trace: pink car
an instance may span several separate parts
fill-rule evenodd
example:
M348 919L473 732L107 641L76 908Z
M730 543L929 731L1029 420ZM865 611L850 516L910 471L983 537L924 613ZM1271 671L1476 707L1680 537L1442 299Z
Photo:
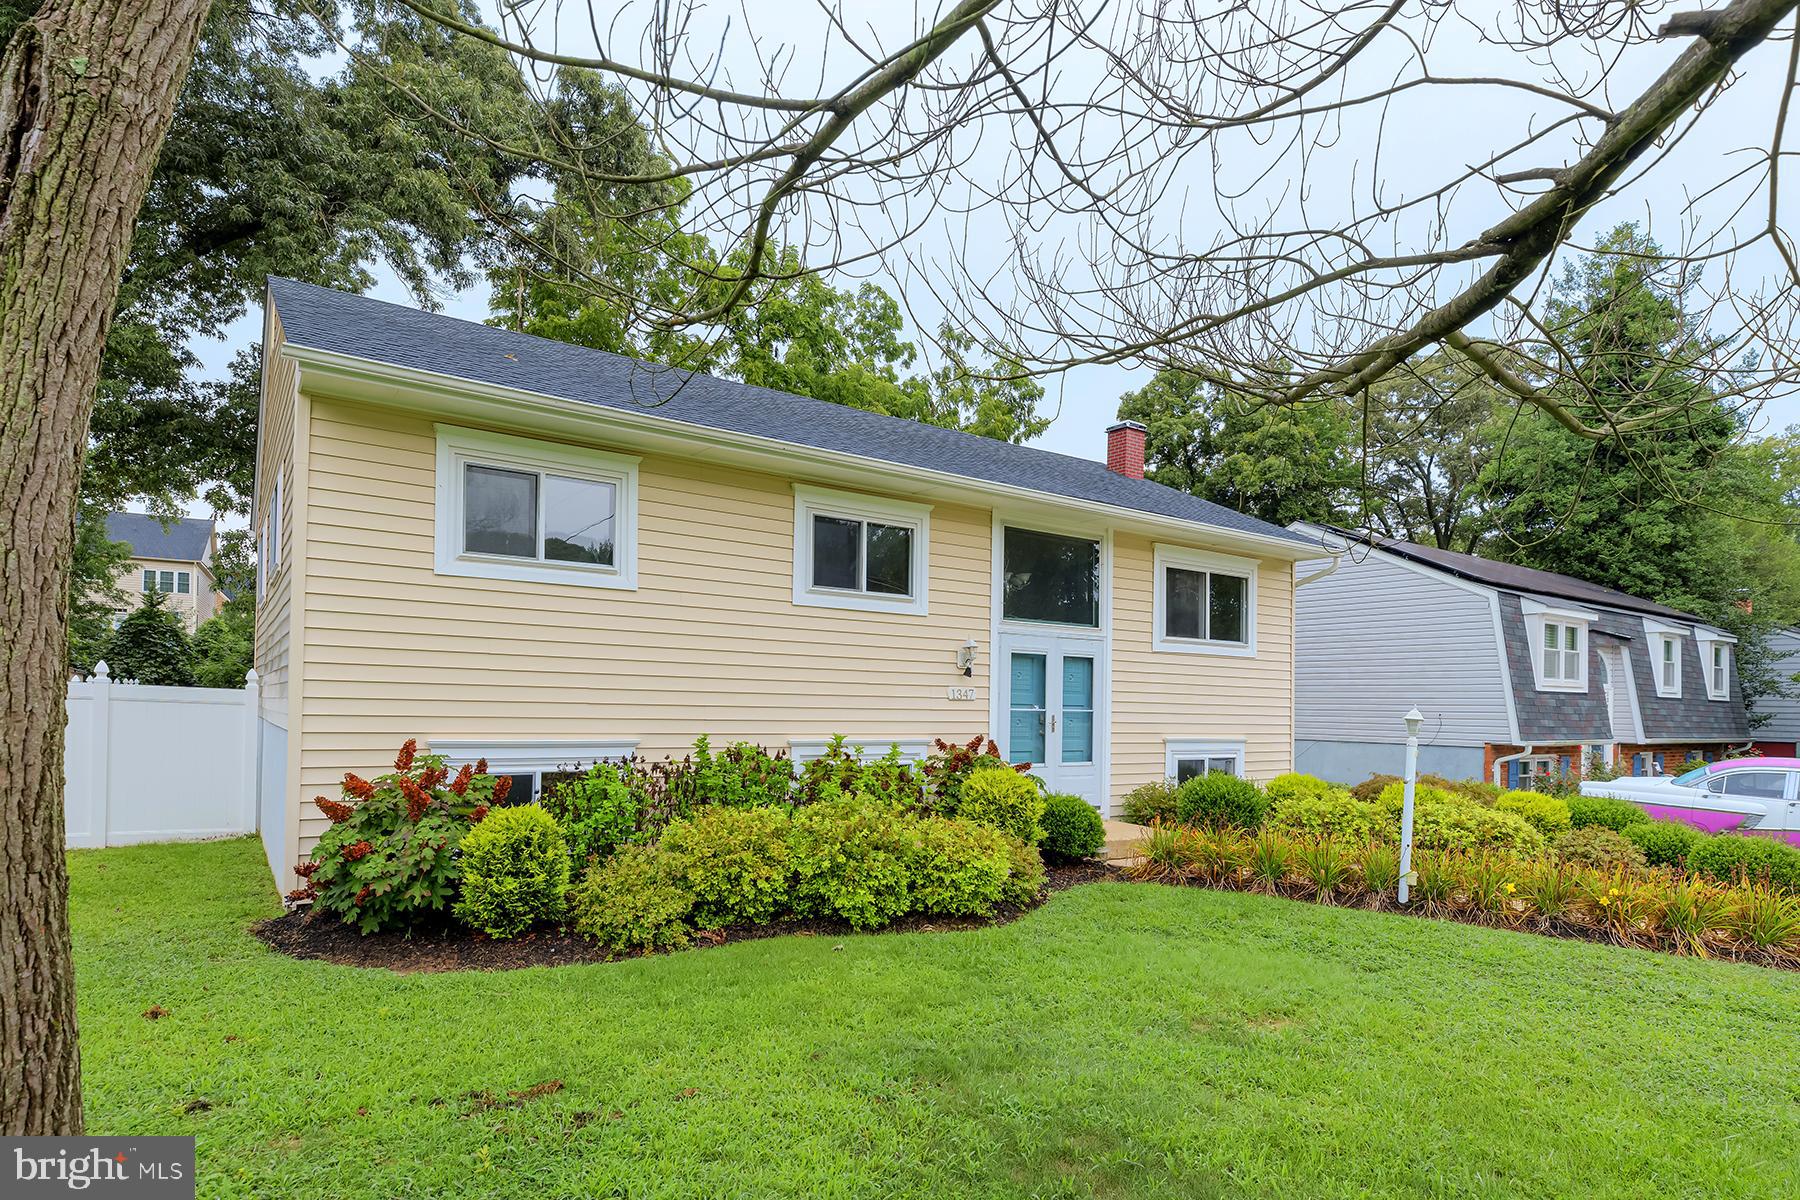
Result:
M1800 758L1756 757L1716 761L1675 776L1627 777L1609 781L1588 781L1579 785L1582 795L1618 797L1639 805L1653 818L1683 821L1712 833L1727 831L1768 835L1800 846Z

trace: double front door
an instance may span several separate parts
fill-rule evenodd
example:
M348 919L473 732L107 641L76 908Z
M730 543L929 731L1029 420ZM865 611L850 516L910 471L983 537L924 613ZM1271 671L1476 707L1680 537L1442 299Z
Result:
M1004 636L1001 656L1003 749L1010 763L1031 765L1031 772L1042 778L1050 791L1079 795L1097 808L1102 808L1101 748L1104 740L1104 690L1102 642L1093 638L1050 634Z

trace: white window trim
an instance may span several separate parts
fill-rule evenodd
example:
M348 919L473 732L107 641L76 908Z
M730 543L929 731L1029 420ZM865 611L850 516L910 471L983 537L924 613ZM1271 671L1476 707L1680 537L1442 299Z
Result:
M1153 556L1153 650L1160 652L1212 655L1252 658L1256 656L1257 632L1257 560L1165 544L1156 544ZM1245 623L1246 640L1242 643L1216 640L1170 637L1166 635L1167 571L1170 567L1237 576L1247 580Z
M1245 778L1245 743L1241 741L1197 739L1189 738L1165 738L1165 777L1172 780L1176 777L1178 760L1185 758L1234 758L1236 765L1236 774L1241 778Z
M873 762L881 759L895 746L899 746L901 763L912 764L923 761L931 752L931 738L873 737L867 738L845 737L845 747L855 753L861 762ZM798 766L823 756L832 740L828 737L796 737L788 739L789 756L794 765Z
M1599 618L1596 613L1575 607L1553 605L1522 596L1521 602L1535 686L1538 691L1585 693L1589 690L1590 625ZM1574 627L1577 631L1577 652L1578 674L1575 680L1547 678L1544 673L1544 628L1551 624Z
M793 571L793 602L797 605L875 612L929 615L929 505L795 483L795 517ZM812 586L812 536L814 515L907 527L912 530L911 596L896 596Z
M491 774L539 773L578 763L585 766L601 760L620 760L634 756L640 743L637 739L548 740L516 741L501 739L451 739L433 738L428 741L429 752L445 757L448 766L458 767L486 758Z
M629 590L636 589L638 457L439 424L437 431L437 490L435 510L436 573L442 575ZM463 466L469 463L550 473L610 484L615 488L614 563L610 566L566 564L463 552Z
M280 531L280 516L282 508L284 475L284 469L278 469L274 484L268 524L268 539L270 564L269 568L271 576L279 568L281 556Z
M1682 696L1681 642L1690 631L1685 627L1646 617L1643 622L1650 651L1650 657L1655 693L1659 698L1678 699ZM1664 645L1673 645L1675 649L1675 680L1672 687L1665 686L1662 669Z
M1699 651L1703 681L1708 699L1716 702L1729 700L1731 675L1736 638L1719 630L1697 627L1693 631ZM1712 662L1715 647L1723 648L1724 658L1723 662L1725 677L1723 689L1715 689Z

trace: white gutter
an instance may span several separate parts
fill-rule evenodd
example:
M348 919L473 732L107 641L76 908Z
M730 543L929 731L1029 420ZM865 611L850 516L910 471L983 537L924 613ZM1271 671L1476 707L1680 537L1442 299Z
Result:
M405 367L288 342L280 350L288 358L321 374L348 381L371 383L483 401L591 423L614 423L655 436L678 437L687 447L707 446L764 451L790 462L796 459L898 479L927 480L946 487L1022 502L1058 505L1134 525L1176 531L1190 538L1202 530L1208 540L1240 544L1263 555L1297 561L1317 556L1317 549L1288 539L941 471L708 426L469 379L445 373Z

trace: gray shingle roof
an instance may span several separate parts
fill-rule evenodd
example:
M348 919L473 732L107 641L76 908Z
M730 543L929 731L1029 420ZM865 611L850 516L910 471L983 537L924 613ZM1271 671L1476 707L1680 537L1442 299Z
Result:
M1705 625L1703 619L1659 603L1573 577L1398 540L1377 537L1374 544L1388 553L1499 589L1558 598L1669 619ZM1354 544L1365 540L1367 535L1323 525Z
M205 557L214 529L215 521L195 518L181 518L165 526L159 518L147 514L123 512L107 513L106 528L108 539L130 544L134 557L168 560L199 562Z
M268 287L288 344L730 432L755 436L1140 512L1301 545L1316 544L1285 529L1163 485L1123 477L1098 462L1007 443L705 375L656 366L635 359L535 337L273 276Z

